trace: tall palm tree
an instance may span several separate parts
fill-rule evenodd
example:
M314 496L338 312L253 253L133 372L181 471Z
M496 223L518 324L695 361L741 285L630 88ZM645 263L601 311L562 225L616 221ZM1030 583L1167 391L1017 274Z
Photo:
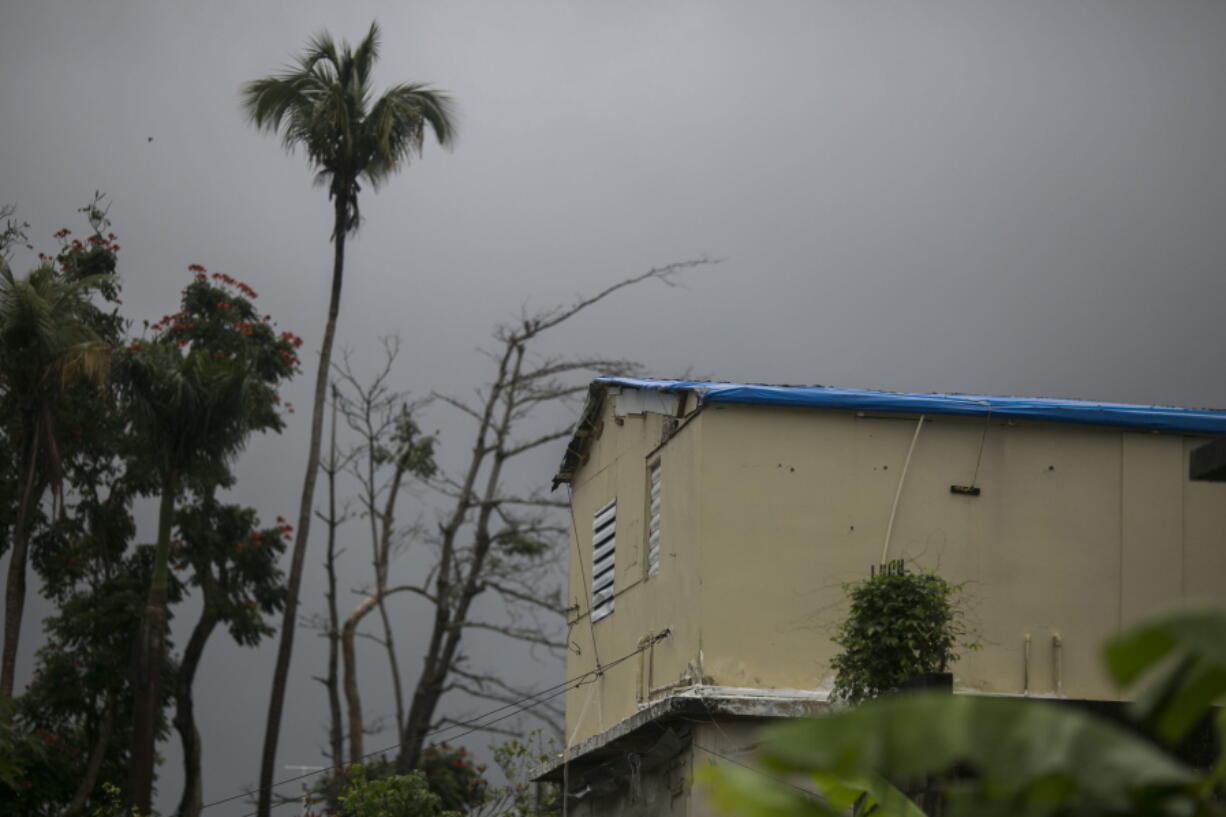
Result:
M356 232L360 222L358 198L363 180L376 188L423 149L427 128L442 147L455 142L455 116L450 96L421 83L396 84L376 99L372 99L371 74L379 53L379 27L373 22L365 38L354 47L342 42L340 48L326 32L311 39L296 64L283 73L249 82L242 88L243 108L258 129L281 133L286 149L292 151L301 145L317 174L317 183L327 184L335 215L331 239L334 245L331 292L315 387L309 453L304 476L296 536L293 549L281 635L270 700L261 769L258 815L268 817L271 801L271 783L296 620L298 596L319 463L326 390L343 281L346 237Z
M193 349L184 355L172 340L163 340L149 345L129 359L124 379L125 407L135 435L156 453L155 469L161 492L153 572L137 643L133 737L130 763L129 796L141 815L151 813L155 737L158 709L160 672L164 657L171 535L177 498L189 469L224 464L244 443L249 416L247 409L252 377L245 360L218 359L204 349Z
M74 279L49 264L40 265L22 279L16 279L7 263L0 259L0 384L9 397L18 451L19 497L12 533L10 562L6 588L4 644L0 667L0 699L12 698L15 678L15 664L24 607L26 566L32 518L47 487L56 485L60 467L60 438L57 422L57 407L67 387L75 381L105 382L109 373L110 346L102 342L89 323L90 292L113 277L99 274Z

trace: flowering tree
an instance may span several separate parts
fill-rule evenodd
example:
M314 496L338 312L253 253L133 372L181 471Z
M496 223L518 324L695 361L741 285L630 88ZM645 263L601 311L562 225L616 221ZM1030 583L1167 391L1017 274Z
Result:
M90 300L97 290L113 297L115 290L111 275L119 248L113 235L102 235L106 217L95 201L86 208L95 231L86 241L71 238L66 228L55 235L63 243L57 256L40 255L40 265L23 278L15 277L4 258L0 258L0 375L7 436L17 468L16 512L11 525L12 541L6 590L4 639L0 668L0 699L13 696L16 656L25 601L25 578L31 527L44 493L49 487L57 493L62 480L61 419L73 385L81 382L104 383L109 373L110 347L118 328L104 319L104 312Z
M262 529L252 510L216 503L215 490L234 483L226 455L253 431L280 430L284 411L275 387L297 370L300 338L279 330L252 305L257 295L248 285L194 265L179 311L145 327L143 338L123 343L128 323L119 313L118 244L98 199L85 209L93 234L78 240L66 229L56 233L59 252L41 256L36 275L11 281L6 352L32 351L32 329L47 330L37 318L64 314L74 346L57 339L59 357L43 369L48 399L41 410L37 470L19 467L19 457L0 457L0 529L8 535L20 516L31 563L57 611L43 623L47 641L38 652L33 680L19 697L0 706L0 815L81 814L97 799L99 781L123 781L130 768L137 722L143 735L165 736L169 723L163 712L172 702L186 745L194 734L190 688L205 640L219 623L240 643L251 644L272 631L265 617L279 609L283 592L277 558L291 529L283 520ZM162 634L172 606L195 586L207 601L176 672L166 644L158 655L146 653L141 698L134 689L131 644L155 580L163 626L148 629ZM207 449L185 457L179 435L202 433L197 414L208 406L198 398L225 368L243 371L239 417L227 429L212 429ZM29 431L15 407L28 398L29 368L0 375L0 454L28 449ZM157 548L132 547L136 531L130 508L135 498L159 492L173 504L189 496L195 500L172 515L170 533ZM199 801L198 738L187 758L186 805ZM109 390L78 376L91 368L111 373ZM175 491L163 491L168 464L177 464ZM170 405L181 399L178 412L134 403L138 398ZM27 508L18 507L24 485L34 485ZM24 239L6 228L0 245ZM22 593L6 594L10 610ZM176 682L149 684L150 676ZM38 501L49 492L54 502Z
M151 325L152 339L128 346L124 370L124 407L134 431L155 453L151 465L161 499L153 572L137 645L136 694L129 794L141 814L150 812L158 690L164 645L172 531L176 500L185 489L210 498L215 488L233 481L228 464L254 431L282 429L275 386L295 372L297 338L287 332L278 337L270 320L259 317L250 299L257 295L250 287L218 272L210 279L204 267L191 266L196 278L184 290L182 310Z

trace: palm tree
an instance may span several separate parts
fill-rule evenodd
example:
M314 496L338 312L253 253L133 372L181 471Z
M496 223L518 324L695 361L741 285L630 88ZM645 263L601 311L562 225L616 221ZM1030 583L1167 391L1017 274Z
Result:
M26 566L32 517L47 487L57 485L61 465L57 408L68 386L77 381L105 382L110 370L110 346L101 341L89 322L90 312L95 309L88 299L92 290L113 279L111 275L68 276L50 264L42 264L22 279L16 279L7 263L0 259L0 382L10 398L18 451L19 499L12 533L11 554L6 589L4 645L0 667L0 700L13 696L16 657L24 606Z
M133 737L130 763L129 798L140 814L151 814L155 738L158 710L160 672L164 654L171 532L175 513L175 502L189 469L196 470L226 463L244 443L249 417L248 406L252 376L245 361L228 358L217 359L202 348L183 353L172 340L154 342L130 357L124 381L127 411L135 436L156 453L155 469L161 492L153 572L137 643Z
M456 137L452 99L446 94L419 83L398 84L372 101L371 73L379 51L379 28L374 22L365 38L354 47L336 44L326 32L312 39L295 65L281 74L252 81L242 89L244 109L258 129L281 133L285 147L291 151L301 145L317 173L316 182L327 185L335 213L331 239L334 245L331 292L315 387L309 453L304 476L296 536L293 549L281 635L270 700L261 769L258 815L268 817L271 801L271 784L296 618L296 610L320 454L325 399L343 279L346 237L356 232L360 222L358 196L363 180L376 188L423 149L427 127L441 146L450 146Z

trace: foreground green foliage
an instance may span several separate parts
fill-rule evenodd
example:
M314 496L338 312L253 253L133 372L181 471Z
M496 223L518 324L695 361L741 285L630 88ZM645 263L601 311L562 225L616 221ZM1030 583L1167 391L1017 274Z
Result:
M730 812L767 817L782 815L840 815L851 806L857 813L894 817L924 815L901 791L938 774L942 813L952 817L1021 815L1037 817L1178 815L1200 817L1226 814L1221 798L1226 774L1226 756L1222 752L1226 715L1217 713L1218 759L1209 770L1191 767L1176 756L1173 746L1210 713L1212 701L1226 691L1226 610L1180 610L1151 620L1113 639L1106 647L1106 666L1116 680L1127 686L1144 677L1156 679L1144 685L1131 711L1137 727L1131 730L1069 705L1037 700L925 694L893 696L838 714L768 730L760 757L764 772L713 766L703 771L714 803ZM781 778L809 782L821 797L779 782Z

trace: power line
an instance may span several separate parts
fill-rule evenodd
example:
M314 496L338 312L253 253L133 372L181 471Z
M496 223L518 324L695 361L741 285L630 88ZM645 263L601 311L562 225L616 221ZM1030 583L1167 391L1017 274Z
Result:
M826 804L816 793L795 784L785 779L766 772L761 769L735 759L699 744L694 741L690 741L693 747L703 752L743 768L781 785L789 787L820 803Z
M457 735L449 736L448 740L457 740L461 738L525 711L529 709L534 705L552 699L569 691L569 687L556 691L532 704L524 706L515 711L510 712L495 719L484 723L478 724ZM363 760L374 755L389 751L394 748L398 748L399 744L361 756ZM273 806L273 808L292 803L299 802L296 800L286 800ZM585 678L573 684L576 687L591 682ZM473 723L474 722L470 721L462 724L454 724L445 728L455 728ZM243 816L245 817L254 817L258 812L253 811ZM319 774L328 770L324 769L313 773L312 774ZM308 777L312 775L309 774L302 777ZM432 732L426 735L435 734ZM292 781L281 781L284 782L293 782ZM278 783L274 787L282 784Z
M579 685L587 676L594 673L590 672L526 697L481 714L472 720L446 726L427 732L425 737L430 737L446 731L467 726L474 727L461 734L449 738L454 740L531 708L529 705L482 725L478 721L506 709L518 706L542 696L547 696L534 703L539 703L549 700L566 691L569 684ZM284 785L306 779L328 771L335 771L336 767L328 767L323 769L306 773L274 782L270 788L274 789ZM249 796L253 792L241 792L203 805L201 810ZM397 743L365 754L357 759L361 761L399 748L403 744Z
M459 734L447 736L449 740L456 740L521 713L588 682L590 678L622 663L640 653L654 641L641 645L631 652L602 667L588 671L542 690L488 711L465 722L456 723L427 732L424 737L431 737L450 730L469 727ZM276 781L269 787L273 790L287 784L300 781L340 767L331 767ZM202 810L250 796L257 792L245 791L202 805ZM400 748L401 742L363 755L358 760L363 760ZM484 719L508 709L515 710L490 721Z

